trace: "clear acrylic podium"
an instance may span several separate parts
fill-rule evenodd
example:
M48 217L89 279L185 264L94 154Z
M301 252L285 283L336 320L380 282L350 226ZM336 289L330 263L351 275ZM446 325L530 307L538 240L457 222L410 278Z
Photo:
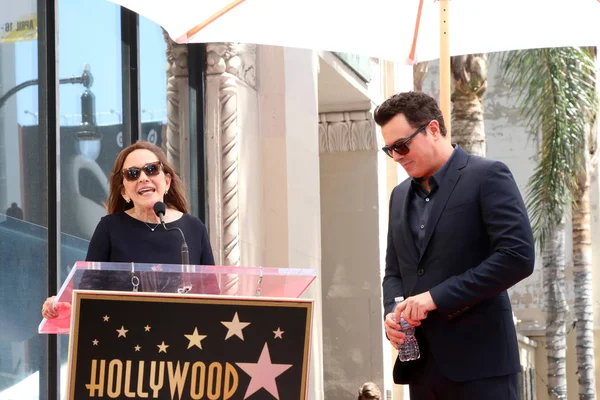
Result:
M317 277L314 269L273 268L269 267L236 267L130 263L112 263L84 262L78 261L73 267L56 296L54 305L59 314L57 318L49 320L43 319L39 326L39 333L48 334L69 334L70 328L72 294L74 290L168 293L193 294L219 296L254 296L280 298L298 298Z

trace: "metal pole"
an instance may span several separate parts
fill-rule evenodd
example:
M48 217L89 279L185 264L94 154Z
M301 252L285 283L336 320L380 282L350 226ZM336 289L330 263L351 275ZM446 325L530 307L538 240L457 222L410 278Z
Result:
M445 126L447 130L447 136L448 140L451 140L451 78L450 74L451 60L449 46L449 0L440 0L440 86L440 107L443 115Z

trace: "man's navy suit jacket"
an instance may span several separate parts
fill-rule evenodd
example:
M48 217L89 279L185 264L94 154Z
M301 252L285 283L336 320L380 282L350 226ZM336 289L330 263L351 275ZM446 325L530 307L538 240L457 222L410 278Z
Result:
M383 288L385 314L393 312L396 296L408 297L429 291L438 310L429 312L421 327L438 369L450 380L460 382L482 378L512 374L520 371L518 345L510 301L506 290L533 272L535 254L533 237L527 212L518 188L508 167L502 163L470 155L457 145L445 177L437 191L427 225L422 253L417 248L409 224L409 205L413 191L410 179L405 180L393 190L390 200L390 212L385 274ZM397 361L394 370L395 383L410 383L415 362L404 363Z

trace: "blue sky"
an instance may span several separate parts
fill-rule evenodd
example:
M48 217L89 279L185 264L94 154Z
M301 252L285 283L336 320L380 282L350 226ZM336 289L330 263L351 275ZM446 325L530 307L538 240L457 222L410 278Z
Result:
M119 122L122 109L121 48L120 31L120 10L118 6L105 0L58 0L59 16L59 77L64 78L80 75L85 64L89 64L94 78L94 83L91 89L96 98L96 108L97 122L102 125ZM166 114L166 101L165 44L161 28L153 22L140 16L140 84L142 121L159 120L164 119ZM80 123L80 95L84 87L80 85L62 84L59 90L59 105L62 125L74 125ZM15 47L17 64L16 83L37 78L37 42L18 42ZM23 90L17 95L18 113L18 122L24 125L35 124L35 117L25 112L35 113L38 109L37 89L35 86Z

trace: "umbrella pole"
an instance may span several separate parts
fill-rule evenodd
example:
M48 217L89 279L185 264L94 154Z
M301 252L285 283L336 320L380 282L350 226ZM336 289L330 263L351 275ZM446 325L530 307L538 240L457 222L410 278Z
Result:
M445 126L447 130L447 136L448 140L451 140L451 84L450 69L451 61L449 47L449 14L448 12L450 0L439 0L440 4L440 90L440 107L443 115Z

